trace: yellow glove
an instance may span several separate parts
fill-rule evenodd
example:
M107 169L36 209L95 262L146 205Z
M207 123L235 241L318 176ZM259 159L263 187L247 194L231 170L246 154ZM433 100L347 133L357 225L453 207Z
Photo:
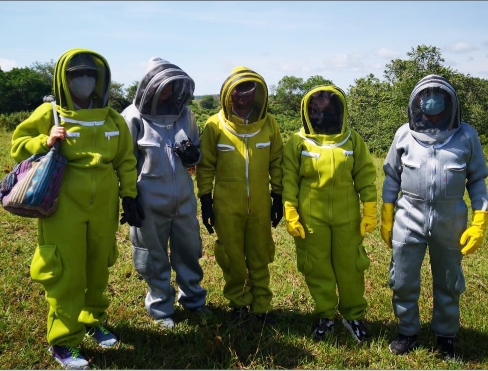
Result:
M305 231L302 225L299 221L299 215L295 207L290 205L288 202L285 202L285 212L286 228L288 232L291 236L296 237L300 236L303 240L305 237Z
M383 239L390 249L392 247L391 238L391 234L393 226L394 216L394 211L395 205L392 203L383 203L381 211L381 235Z
M376 215L377 213L377 202L363 202L363 217L360 224L360 231L362 236L364 236L366 232L373 232L376 227L377 223Z
M479 210L474 210L473 212L472 225L463 233L461 237L460 242L464 247L461 251L464 255L473 253L476 250L482 245L483 241L484 231L485 231L488 219L488 212Z

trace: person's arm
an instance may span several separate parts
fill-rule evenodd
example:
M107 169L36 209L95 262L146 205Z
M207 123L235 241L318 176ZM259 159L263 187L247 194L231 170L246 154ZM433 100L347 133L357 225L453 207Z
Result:
M35 154L44 153L48 152L50 148L47 144L51 128L54 126L54 122L51 103L45 103L40 106L25 120L17 126L13 133L12 138L11 157L17 162L22 161Z
M196 178L199 198L207 194L212 194L213 189L213 185L217 163L216 136L217 131L219 130L217 124L211 120L211 117L207 122L202 133L200 140L200 150L202 154L201 160L197 167L196 174Z
M270 153L270 158L269 169L271 189L272 193L281 196L283 187L282 185L283 171L282 165L283 157L283 141L279 129L278 125L274 117L271 117L271 122L274 132L274 137L271 142Z

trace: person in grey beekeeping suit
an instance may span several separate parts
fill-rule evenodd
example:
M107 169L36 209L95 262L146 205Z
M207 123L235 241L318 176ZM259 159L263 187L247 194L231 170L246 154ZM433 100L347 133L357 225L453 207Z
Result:
M403 355L415 347L420 327L418 299L420 294L420 270L428 245L433 281L433 311L429 329L436 335L436 347L446 359L456 358L454 343L460 324L459 300L466 287L461 264L463 255L472 253L482 245L484 233L488 219L488 201L485 179L488 174L485 157L477 133L473 127L461 121L458 97L455 89L444 77L429 74L417 83L410 96L408 109L409 121L398 129L383 166L385 176L382 195L383 199L381 233L383 239L392 250L392 258L390 268L390 286L393 291L392 303L395 315L399 320L398 335L389 345L390 352ZM471 227L467 228L468 208L463 198L467 188L473 212Z
M197 216L197 205L192 178L187 169L198 164L201 159L199 132L194 115L188 105L192 98L195 85L193 79L179 67L159 57L149 59L148 68L139 83L133 103L122 112L133 138L134 152L137 159L138 188L138 202L145 214L145 220L141 227L130 227L130 237L133 248L133 262L138 273L142 275L148 286L148 292L145 299L145 307L150 316L163 328L172 328L175 324L173 319L176 290L171 284L171 268L177 273L175 279L178 286L178 301L184 309L201 315L210 312L206 306L206 291L200 284L204 274L198 260L202 257L202 244Z

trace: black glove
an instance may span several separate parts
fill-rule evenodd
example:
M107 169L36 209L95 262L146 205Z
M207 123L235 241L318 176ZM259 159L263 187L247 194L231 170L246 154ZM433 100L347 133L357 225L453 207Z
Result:
M183 140L180 144L176 144L175 149L175 154L181 158L183 163L190 165L195 164L198 160L200 156L200 152L196 146L192 144L190 140Z
M213 229L215 217L213 211L213 205L212 207L213 202L212 197L210 193L209 193L200 197L201 204L202 218L203 223L207 229L210 235L211 234L215 231Z
M282 196L277 194L273 192L271 192L271 196L273 200L272 202L271 213L271 219L272 225L275 229L283 216L283 211Z
M136 199L129 197L124 197L122 200L123 213L121 214L122 218L120 219L120 223L123 224L127 222L130 226L134 226L140 228L142 225L142 221L145 217L144 212L141 206Z

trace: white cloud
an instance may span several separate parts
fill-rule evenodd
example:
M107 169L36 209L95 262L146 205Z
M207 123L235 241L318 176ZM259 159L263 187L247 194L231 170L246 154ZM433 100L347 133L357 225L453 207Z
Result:
M381 48L375 53L378 57L383 58L390 59L394 59L398 58L402 56L402 53L398 52L399 51L390 50L386 48Z
M455 53L457 54L468 53L479 49L477 47L471 44L463 42L458 42L456 43L447 45L442 48L445 51Z
M16 61L14 60L9 60L4 58L0 58L0 68L5 72L17 67L18 66Z

